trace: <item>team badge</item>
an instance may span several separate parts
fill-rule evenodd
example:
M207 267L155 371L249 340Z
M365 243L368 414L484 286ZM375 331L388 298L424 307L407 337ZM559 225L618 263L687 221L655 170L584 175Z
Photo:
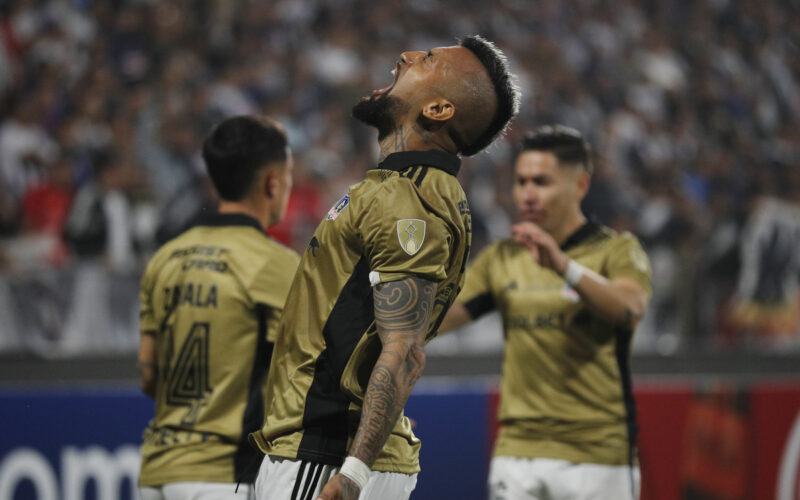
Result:
M350 201L350 196L347 194L339 200L328 212L327 216L327 220L335 220L340 214L348 205Z
M397 222L397 235L402 249L409 255L415 255L420 249L424 242L426 231L426 222L418 219L402 219Z

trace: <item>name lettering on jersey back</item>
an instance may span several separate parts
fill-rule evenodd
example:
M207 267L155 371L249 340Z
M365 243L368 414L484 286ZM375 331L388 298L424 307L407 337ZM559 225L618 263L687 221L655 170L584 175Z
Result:
M187 306L201 308L212 308L216 309L218 306L218 298L217 285L213 285L205 287L201 284L185 283L187 284L178 285L164 288L164 309L168 311L176 307L183 306Z

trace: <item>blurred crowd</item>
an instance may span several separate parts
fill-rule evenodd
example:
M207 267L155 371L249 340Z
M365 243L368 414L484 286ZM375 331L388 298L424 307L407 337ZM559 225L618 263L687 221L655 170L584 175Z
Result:
M654 270L654 298L636 347L668 354L684 348L722 349L753 346L780 350L800 345L797 283L800 225L800 3L795 0L613 0L495 0L411 0L404 2L353 0L12 0L0 3L0 313L0 329L41 330L46 340L66 329L103 331L114 323L135 340L135 288L142 264L157 246L189 226L199 212L214 208L214 193L205 179L198 146L214 122L232 114L267 113L286 125L296 157L295 187L287 220L271 230L278 239L302 250L320 217L376 160L375 133L348 117L357 98L392 81L390 72L401 51L453 44L456 37L478 32L507 52L524 94L522 111L506 138L487 152L466 160L460 176L472 206L476 251L493 239L506 236L514 215L509 196L513 145L526 130L543 123L562 123L582 130L596 149L596 173L584 210L603 223L638 234L648 250ZM95 309L119 293L108 309L129 305L100 326L80 316L75 300Z

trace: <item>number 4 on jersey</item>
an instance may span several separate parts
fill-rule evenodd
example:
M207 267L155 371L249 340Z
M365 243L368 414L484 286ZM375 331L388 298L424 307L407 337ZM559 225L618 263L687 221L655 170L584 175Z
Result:
M209 338L210 332L209 323L196 322L192 327L179 351L174 365L167 375L168 379L166 401L167 405L180 406L187 406L191 408L184 418L184 424L190 424L196 421L197 414L204 404L207 396L212 390L209 383Z

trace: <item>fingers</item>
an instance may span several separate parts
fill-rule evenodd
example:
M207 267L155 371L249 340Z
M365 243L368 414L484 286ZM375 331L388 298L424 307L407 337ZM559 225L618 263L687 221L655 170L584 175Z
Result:
M322 490L316 500L340 500L340 492L338 482L331 478L326 484Z

